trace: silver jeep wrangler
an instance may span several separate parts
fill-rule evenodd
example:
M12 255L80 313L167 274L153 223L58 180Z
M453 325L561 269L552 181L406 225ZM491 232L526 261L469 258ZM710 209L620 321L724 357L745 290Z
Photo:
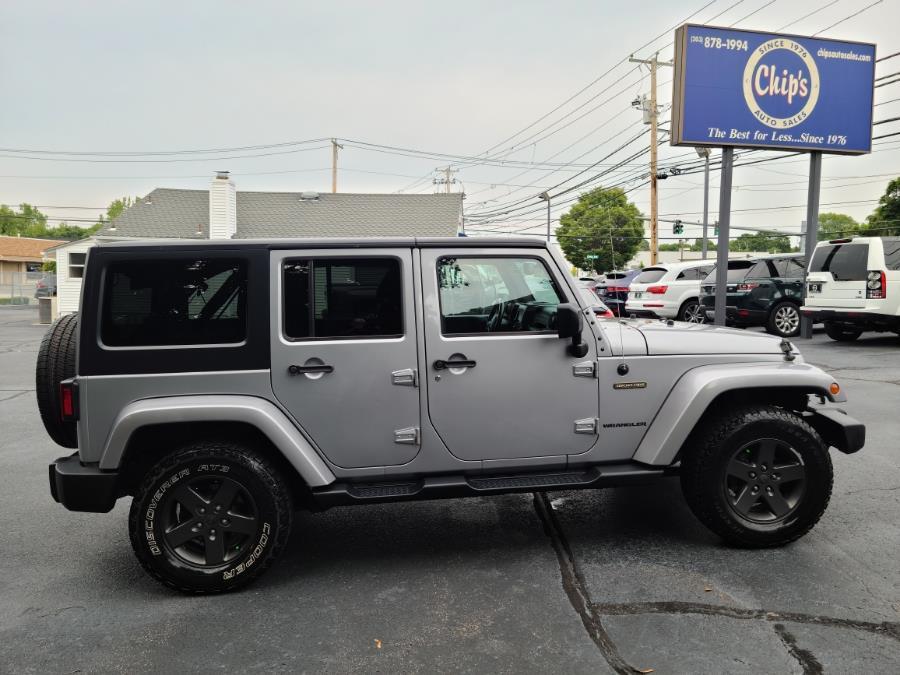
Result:
M78 451L49 466L52 497L73 511L109 512L119 497L133 496L129 521L131 543L142 566L159 581L185 592L209 593L242 587L264 571L286 545L295 509L321 510L338 505L604 487L679 475L686 500L699 519L732 544L749 547L780 546L809 532L828 506L833 477L829 446L850 454L862 448L865 428L832 404L846 399L828 374L806 363L787 340L728 329L669 321L596 319L559 254L533 239L457 239L118 242L93 248L86 268L80 314L64 316L52 326L41 345L36 375L39 406L47 431L58 444Z

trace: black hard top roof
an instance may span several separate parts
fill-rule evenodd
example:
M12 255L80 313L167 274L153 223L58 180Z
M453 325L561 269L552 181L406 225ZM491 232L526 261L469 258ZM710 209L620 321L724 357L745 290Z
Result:
M192 239L98 240L98 246L105 249L124 250L145 250L238 249L257 249L278 250L282 249L367 248L483 248L509 247L546 248L546 243L543 239L524 237L452 237L342 238L327 238L259 239L230 239L224 240Z

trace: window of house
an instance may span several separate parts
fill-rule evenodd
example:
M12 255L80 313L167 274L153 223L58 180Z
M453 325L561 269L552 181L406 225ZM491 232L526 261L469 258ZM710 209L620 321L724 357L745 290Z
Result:
M106 269L101 320L101 339L106 346L157 346L240 343L246 338L247 264L245 260L184 258L180 259L127 261L111 263Z
M283 266L284 333L287 338L295 340L337 338L379 338L399 337L403 336L402 279L400 261L393 258L329 258L321 259L287 260Z
M451 258L439 259L437 274L439 286L442 326L443 333L449 335L492 333L538 332L555 330L556 305L563 301L563 296L543 262L533 258L496 257L492 258L467 257Z
M69 252L68 255L68 274L69 278L83 278L86 261L86 253Z

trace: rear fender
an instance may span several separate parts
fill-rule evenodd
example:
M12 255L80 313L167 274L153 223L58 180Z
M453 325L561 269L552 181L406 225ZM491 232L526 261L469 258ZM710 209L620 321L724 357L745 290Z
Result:
M141 400L129 404L119 414L105 443L99 466L101 470L117 470L130 439L137 430L145 426L176 423L207 422L243 422L259 430L297 471L309 487L322 487L335 481L334 475L315 450L282 411L269 401L258 397L234 395L198 395L165 397Z
M687 371L673 388L651 424L632 459L651 465L668 465L673 462L682 446L713 401L723 393L754 389L765 391L764 401L777 400L778 389L786 389L820 395L831 401L846 401L843 392L833 396L828 388L835 380L819 368L803 363L771 362L767 363L728 364L703 366Z

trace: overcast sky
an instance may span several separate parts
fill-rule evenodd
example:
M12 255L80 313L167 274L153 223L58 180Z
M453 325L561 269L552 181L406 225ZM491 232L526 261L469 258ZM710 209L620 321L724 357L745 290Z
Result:
M227 2L11 2L0 2L0 147L60 151L163 151L255 145L335 136L384 145L463 155L480 154L541 117L651 39L665 35L639 54L671 58L671 28L696 11L693 21L772 31L813 12L788 30L812 35L869 5L872 0L735 0L492 2ZM83 162L0 157L0 203L31 202L53 217L92 218L116 196L146 194L155 187L205 188L215 170L230 169L239 190L330 190L330 148L317 149L238 159L170 156L139 162ZM600 108L536 144L523 144L512 159L596 162L632 135L639 113L628 108L632 98L648 91L648 82L624 64L517 140L546 128L548 133L608 99ZM734 224L798 230L804 208L757 211L739 210L802 205L805 201L806 158L796 158L735 170ZM837 210L864 219L891 176L900 174L899 136L863 158L825 157L822 211ZM441 164L434 159L396 156L347 146L340 154L339 191L392 192L409 185ZM468 166L455 175L466 188L468 210L529 196L572 175L492 166ZM886 0L824 32L822 36L876 42L880 56L900 51L900 1ZM672 177L661 184L660 212L695 220L702 207L702 175ZM876 89L875 120L900 115L899 84ZM678 165L667 157L686 157L686 148L663 148L660 167ZM659 91L661 102L671 100L670 74L662 70ZM900 57L878 64L876 76L900 71ZM627 76L576 113L548 126L623 76ZM646 187L629 193L645 214L649 209ZM876 135L900 130L896 123L876 126ZM431 192L434 188L427 180L411 191ZM529 226L528 222L502 225L509 230Z

